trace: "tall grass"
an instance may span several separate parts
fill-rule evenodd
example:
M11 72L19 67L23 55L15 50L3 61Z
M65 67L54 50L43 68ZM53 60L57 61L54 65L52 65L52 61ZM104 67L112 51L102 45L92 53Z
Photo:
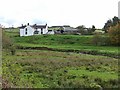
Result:
M3 59L3 78L8 80L12 87L33 87L40 88L44 87L49 88L51 87L56 88L75 87L79 87L84 88L88 87L90 88L91 83L95 83L100 86L105 88L110 87L114 87L118 86L117 82L118 78L118 59L111 58L103 56L97 56L81 54L77 54L68 52L45 51L37 50L18 50L15 56L8 55L4 54ZM106 76L107 73L107 78Z

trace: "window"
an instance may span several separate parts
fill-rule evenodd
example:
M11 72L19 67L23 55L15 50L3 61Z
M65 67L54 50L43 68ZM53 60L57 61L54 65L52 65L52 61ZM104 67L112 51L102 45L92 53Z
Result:
M41 28L41 34L43 34L43 28Z
M48 30L48 32L52 32L52 30Z
M39 31L35 30L37 31L34 31L34 34L39 34Z
M27 27L25 30L25 34L27 34Z

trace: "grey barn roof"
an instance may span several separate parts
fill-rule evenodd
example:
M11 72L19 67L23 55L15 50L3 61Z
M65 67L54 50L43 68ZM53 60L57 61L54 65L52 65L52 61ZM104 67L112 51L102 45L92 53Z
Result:
M77 31L79 30L71 27L63 27L64 29L64 31Z

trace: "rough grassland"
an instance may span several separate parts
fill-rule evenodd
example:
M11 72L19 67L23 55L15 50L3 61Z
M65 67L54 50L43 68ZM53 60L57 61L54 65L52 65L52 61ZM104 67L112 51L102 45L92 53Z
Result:
M92 44L91 43L91 38L94 36L87 36L71 35L40 35L38 36L21 37L15 37L14 39L16 43L16 45L20 48L30 48L28 49L36 48L36 49L40 47L45 47L58 51L62 51L60 50L65 51L77 51L82 52L80 51L84 52L84 51L89 53L90 54L91 54L95 55L95 54L108 56L115 57L119 57L119 52L118 50L120 47L114 46L96 46ZM90 51L90 53L88 52Z
M100 52L105 54L106 53L109 55L114 55L118 54L118 48L120 47L110 46L95 46L91 44L91 38L94 36L89 36L69 35L44 35L25 37L19 37L19 34L18 29L15 29L11 31L6 31L6 33L15 43L18 49L16 49L16 54L14 55L10 55L10 53L6 52L3 49L3 56L2 58L3 62L2 67L3 65L3 73L2 71L3 78L8 84L9 87L20 87L25 88L23 87L42 88L75 88L117 88L118 86L118 59L113 58L105 56L93 55L84 54L80 53L69 52L70 49L71 50L78 50L91 51L95 50L96 51L92 53L100 53ZM68 52L62 52L43 50L33 50L33 48L39 48L41 47L45 47L54 49L67 50ZM28 47L30 48L25 50L23 50ZM20 49L22 47L23 49Z
M41 35L35 36L23 37L19 37L19 30L17 29L13 29L15 30L7 31L6 30L6 34L12 38L17 46L20 47L26 48L27 47L45 47L55 49L73 50L77 50L92 51L97 51L99 53L106 54L110 56L118 56L120 47L114 46L96 46L91 43L91 37L92 39L93 35L81 35L83 36L79 35Z
M17 52L15 56L7 55L4 52L3 59L3 78L9 82L10 86L15 87L27 87L42 88L55 87L59 88L66 87L74 87L85 88L100 86L98 87L110 88L114 88L118 87L118 60L116 59L103 56L96 56L84 54L78 54L66 52L62 52L34 50L17 50Z

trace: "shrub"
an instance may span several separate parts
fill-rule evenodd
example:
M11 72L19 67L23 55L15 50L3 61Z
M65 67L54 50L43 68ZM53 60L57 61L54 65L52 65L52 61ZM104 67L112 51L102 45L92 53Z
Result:
M98 89L99 90L103 88L99 85L95 83L91 83L90 86L90 88L97 88L94 90Z
M92 39L92 43L95 45L99 45L101 41L101 36L99 34L95 34Z
M94 79L94 81L100 84L102 81L102 79L98 77Z
M118 85L118 80L114 79L110 79L108 82L113 85L113 86Z
M110 27L108 32L110 39L111 43L114 45L118 45L119 47L120 43L120 22L115 26Z
M91 39L92 44L96 45L100 45L105 46L106 45L110 45L110 42L109 37L100 35L101 34L95 34L92 39L92 41Z
M12 55L15 55L16 48L13 41L10 37L6 35L4 31L2 33L2 43L3 49L7 50L5 51L10 51Z
M16 48L13 44L10 48L11 55L15 55L16 49Z

